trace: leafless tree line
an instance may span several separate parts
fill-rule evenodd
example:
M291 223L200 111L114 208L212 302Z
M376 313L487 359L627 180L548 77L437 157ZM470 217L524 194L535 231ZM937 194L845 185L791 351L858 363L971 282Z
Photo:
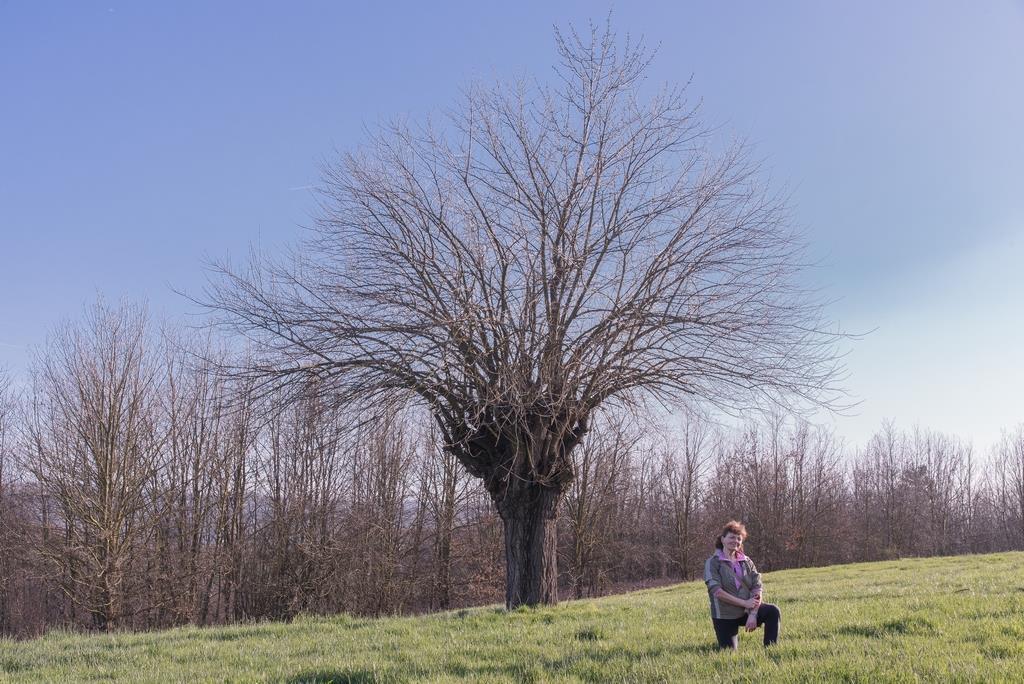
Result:
M0 634L25 636L57 626L104 630L289 618L299 613L395 614L500 602L505 590L504 533L493 499L444 446L435 421L415 407L330 404L317 390L282 397L258 397L242 378L225 378L195 362L217 354L209 341L169 329L156 334L140 307L93 306L82 321L62 327L38 354L22 387L0 376ZM994 453L978 456L968 443L938 432L884 425L865 447L851 452L830 432L785 415L762 418L740 428L724 428L691 409L672 413L618 410L598 414L573 456L573 473L557 518L562 591L574 597L593 596L642 584L694 577L722 520L742 518L751 534L747 549L765 570L887 558L1024 549L1024 425L1007 434Z

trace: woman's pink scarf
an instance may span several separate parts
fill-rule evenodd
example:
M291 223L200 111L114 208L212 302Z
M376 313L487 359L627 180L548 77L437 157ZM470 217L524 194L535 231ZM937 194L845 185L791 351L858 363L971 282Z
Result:
M729 562L734 573L735 585L738 590L741 586L741 578L744 573L742 561L746 560L746 556L741 552L737 551L736 558L734 559L728 557L723 550L719 549L717 553L719 558L724 561Z

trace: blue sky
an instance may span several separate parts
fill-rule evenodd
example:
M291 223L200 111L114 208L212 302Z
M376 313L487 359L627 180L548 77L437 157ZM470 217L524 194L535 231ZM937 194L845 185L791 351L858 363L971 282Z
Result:
M604 2L432 3L198 3L0 2L0 364L21 375L31 347L42 343L53 324L76 316L96 295L149 301L153 313L180 316L192 308L171 289L195 290L202 284L204 257L243 256L252 242L271 248L293 241L314 207L309 190L334 151L354 148L376 122L395 116L424 117L448 107L471 79L549 74L554 55L551 26L603 20L612 5ZM618 33L640 35L659 51L650 71L652 83L689 81L706 120L755 143L774 184L791 189L794 220L805 230L819 264L805 278L836 301L829 312L847 331L875 330L851 349L847 386L861 402L856 415L834 419L836 430L856 446L887 418L959 434L984 451L1004 428L1024 421L1024 319L1024 27L1024 1L983 2L680 2L618 3L612 21Z

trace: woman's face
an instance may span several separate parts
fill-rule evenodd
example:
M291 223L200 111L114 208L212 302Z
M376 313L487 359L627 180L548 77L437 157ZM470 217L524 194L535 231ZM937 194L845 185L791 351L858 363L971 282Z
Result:
M742 544L743 539L740 535L730 532L721 537L724 549L729 553L733 554L738 551Z

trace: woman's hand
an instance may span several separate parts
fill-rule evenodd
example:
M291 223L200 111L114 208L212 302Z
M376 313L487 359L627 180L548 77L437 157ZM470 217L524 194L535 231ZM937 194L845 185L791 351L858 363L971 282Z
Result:
M744 602L744 607L755 612L759 607L761 603L761 596L758 594Z
M757 622L756 613L749 613L745 626L746 631L749 632L755 631L757 628Z

